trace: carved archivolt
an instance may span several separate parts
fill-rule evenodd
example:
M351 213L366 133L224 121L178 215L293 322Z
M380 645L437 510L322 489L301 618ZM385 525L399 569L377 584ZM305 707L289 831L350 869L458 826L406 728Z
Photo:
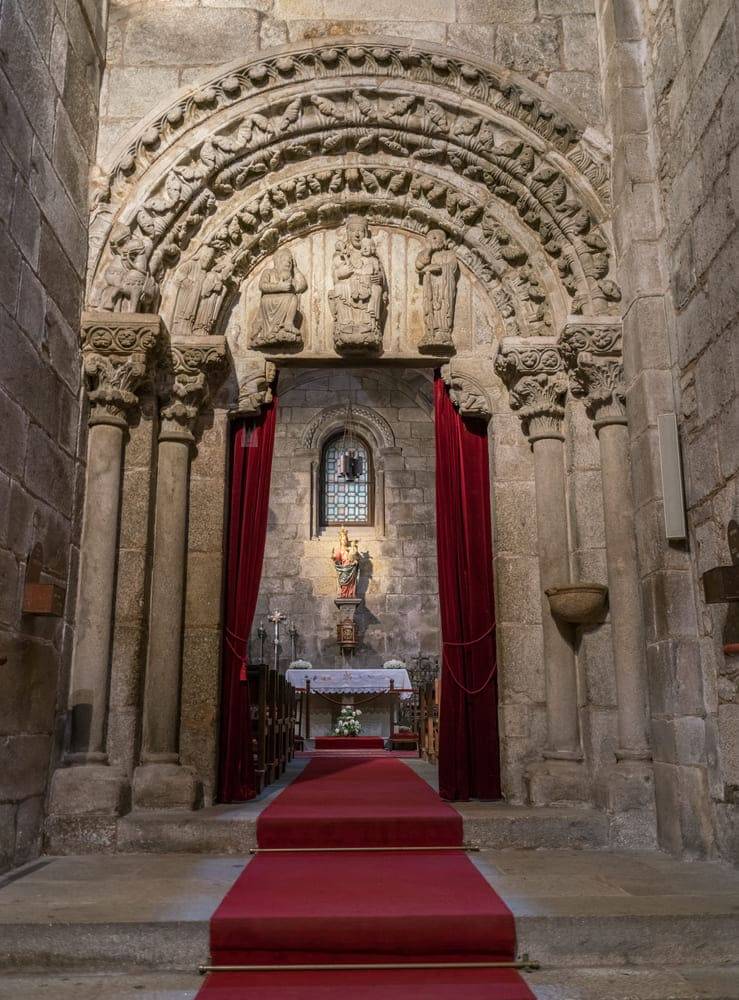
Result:
M304 431L302 441L303 447L307 450L317 449L335 427L344 427L347 415L347 406L334 406L323 410L313 418ZM375 410L365 406L352 405L351 410L352 421L362 428L370 432L378 449L395 447L395 435L389 423Z
M443 226L448 237L512 264L521 254L507 221L511 216L537 246L554 280L569 299L569 312L597 315L608 313L620 295L612 277L608 239L600 224L608 214L601 195L608 178L606 162L583 138L581 126L570 123L536 87L511 74L490 70L440 50L419 51L414 45L353 41L294 49L233 67L197 90L184 95L145 124L106 177L97 198L91 243L93 251L91 301L128 307L115 260L133 259L160 291L163 278L177 268L184 251L197 247L208 219L223 216L229 239L208 245L217 252L214 263L201 269L229 283L254 264L253 242L266 252L320 220L298 205L319 193L334 197L358 178L365 193L373 196L366 210L397 214L397 200L423 200L453 216L457 233ZM354 181L343 169L322 179L308 171L302 179L283 181L286 169L302 160L343 158L351 153ZM220 262L238 236L236 226L247 232L255 231L239 267L227 275ZM438 176L417 190L410 189L424 163ZM417 221L421 233L440 226L425 207ZM157 309L150 284L139 298L140 307ZM331 226L331 201L324 197L322 225ZM376 160L373 171L365 170L369 157ZM410 204L402 224L413 217ZM493 284L501 284L493 267Z

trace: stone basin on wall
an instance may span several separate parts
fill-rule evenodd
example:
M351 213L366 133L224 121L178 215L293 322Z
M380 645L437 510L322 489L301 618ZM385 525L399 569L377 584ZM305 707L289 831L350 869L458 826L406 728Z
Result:
M606 617L608 588L600 584L588 582L558 585L547 588L545 592L548 598L552 614L558 619L574 624L597 624L603 622Z

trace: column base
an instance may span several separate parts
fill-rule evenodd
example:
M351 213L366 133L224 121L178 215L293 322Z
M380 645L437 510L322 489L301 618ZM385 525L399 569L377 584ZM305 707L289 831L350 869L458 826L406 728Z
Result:
M566 805L586 805L592 802L591 784L587 770L583 762L577 759L557 757L536 762L527 768L526 781L530 803L535 806Z
M656 814L653 767L651 762L643 760L623 760L600 770L597 790L597 805L609 815L609 846L618 849L653 849L657 847Z
M69 854L111 851L115 849L117 819L130 809L130 784L125 774L116 768L102 764L87 763L57 769L52 777L48 811L44 833L44 846L47 853Z
M201 786L192 768L173 763L144 763L135 769L133 781L133 806L138 809L178 809L193 810L198 806L201 796Z

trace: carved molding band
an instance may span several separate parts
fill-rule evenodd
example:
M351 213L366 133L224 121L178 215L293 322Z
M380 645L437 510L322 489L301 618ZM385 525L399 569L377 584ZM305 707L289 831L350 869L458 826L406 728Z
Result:
M314 417L303 432L302 445L307 450L318 449L334 427L344 427L347 415L346 405L326 408ZM351 410L352 421L370 431L377 448L394 448L396 443L395 435L389 423L374 409L359 405L352 405Z
M251 250L230 273L235 277L253 267L255 243L269 253L280 239L316 224L295 202L317 193L318 176L284 177L295 163L352 156L352 168L326 172L327 194L335 195L358 179L383 208L394 200L396 175L408 175L408 165L428 164L431 176L409 190L415 201L429 201L420 232L440 226L427 216L436 204L452 214L465 244L489 254L491 243L509 265L521 254L507 220L513 220L540 249L550 277L530 297L532 322L546 323L549 295L556 286L570 299L569 311L595 315L610 312L620 295L612 278L609 241L599 225L607 214L602 195L608 183L608 166L535 86L512 74L483 68L445 50L420 51L415 44L355 40L298 48L238 66L178 100L147 122L103 184L96 201L91 243L98 257L91 264L91 300L112 309L157 308L163 278L176 267L184 250L198 247L205 224L215 215L222 223L220 243L209 238L210 251L187 264L177 284L203 279L202 292L185 288L182 309L193 314L196 333L211 330L229 268L222 260L234 243L247 245ZM526 264L520 264L515 283L527 284ZM368 174L365 157L382 160ZM447 189L456 182L467 190L451 195ZM264 177L275 174L273 186L265 190ZM239 206L236 213L223 210L234 200ZM497 284L506 266L492 270ZM434 323L441 329L445 322L438 311ZM536 332L521 322L518 331Z
M163 352L165 341L158 315L131 314L124 316L115 316L110 313L83 313L81 324L82 365L86 389L91 406L89 425L108 424L126 427L128 413L138 405L137 390L152 378L154 367Z
M512 409L518 412L524 433L531 442L547 437L562 438L562 423L564 416L564 402L568 387L568 380L559 346L550 338L508 338L503 341L495 362L495 370L509 390L509 398Z

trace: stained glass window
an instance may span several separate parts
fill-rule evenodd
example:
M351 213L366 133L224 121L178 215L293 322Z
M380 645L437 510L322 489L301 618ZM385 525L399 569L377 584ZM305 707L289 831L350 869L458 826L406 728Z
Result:
M347 524L370 525L372 520L372 478L371 457L369 449L362 439L355 435L341 433L329 441L324 447L322 465L321 498L321 523L326 526Z

